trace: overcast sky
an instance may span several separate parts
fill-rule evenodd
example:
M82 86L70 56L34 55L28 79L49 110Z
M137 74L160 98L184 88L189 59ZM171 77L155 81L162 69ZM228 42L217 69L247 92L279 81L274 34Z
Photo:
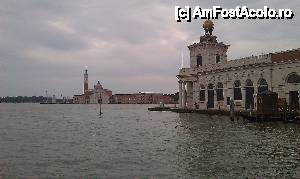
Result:
M179 23L174 21L174 6L197 5L203 8L210 8L214 5L219 5L225 8L234 8L238 5L246 5L250 8L262 8L266 5L272 8L291 8L296 16L291 20L214 20L215 28L213 34L218 36L218 40L231 45L228 52L228 58L233 59L253 55L291 49L300 48L300 0L285 1L279 0L266 1L252 0L246 4L238 1L224 3L214 2L210 0L204 1L185 1L163 0L159 1L135 0L124 1L118 0L61 0L57 1L51 0L0 0L1 4L0 9L0 96L30 95L45 95L45 90L52 94L69 96L82 93L83 83L83 73L85 66L88 66L90 87L99 80L105 88L109 89L116 93L129 93L141 91L147 91L171 93L176 92L178 87L176 75L181 64L181 53L184 53L185 66L189 65L188 45L198 41L203 32L202 26L203 20L195 20L190 23L183 22Z

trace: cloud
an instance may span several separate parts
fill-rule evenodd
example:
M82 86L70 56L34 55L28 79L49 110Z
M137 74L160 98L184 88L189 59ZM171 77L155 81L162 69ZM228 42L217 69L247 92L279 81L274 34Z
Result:
M207 8L217 5L229 8L244 4L228 1L220 3L216 1L144 1L134 0L127 2L112 0L93 0L85 1L77 0L45 1L35 0L20 1L14 0L3 0L0 9L0 96L15 95L44 95L45 90L57 95L61 94L71 96L76 93L81 93L82 87L82 74L85 66L89 66L90 82L90 87L99 80L105 88L109 88L115 93L126 93L142 91L171 92L176 92L178 87L176 78L181 62L181 53L184 53L185 65L189 64L188 60L189 53L187 47L190 43L198 42L200 37L203 33L202 20L197 20L190 23L177 23L174 19L174 5L197 5ZM276 0L269 2L256 0L247 3L247 7L260 8L266 5L275 8L292 8L295 15L294 20L214 20L215 26L214 34L218 36L218 40L231 45L228 52L228 59L234 59L241 57L295 48L299 48L300 37L299 32L300 26L298 14L299 10L295 8L299 6L300 2L296 0L282 3L282 1Z

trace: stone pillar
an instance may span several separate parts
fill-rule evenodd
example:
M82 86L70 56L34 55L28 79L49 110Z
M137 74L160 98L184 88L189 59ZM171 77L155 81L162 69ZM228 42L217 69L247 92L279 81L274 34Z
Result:
M226 82L224 82L223 91L224 102L223 105L223 109L228 110L229 109L227 105L228 90L228 83Z
M285 98L286 97L285 94L285 89L284 85L285 84L281 85L276 88L274 88L274 92L277 92L278 93L278 97L281 98Z
M196 101L197 104L197 101L199 93L198 89L199 89L197 85L196 86L196 82L193 82L193 105Z
M182 93L183 91L182 97L182 101L183 105L182 103L182 108L186 108L186 98L187 96L186 91L185 87L186 89L185 85L186 87L186 82L183 82Z
M254 102L254 110L257 110L257 99L258 87L256 86L254 86L254 100L253 98Z
M205 109L207 109L208 97L208 87L206 85L205 92Z
M228 91L227 86L226 84L223 90L223 94L224 98L223 108L227 110L228 108L227 103Z
M189 82L191 81L187 82L187 93L186 91L187 95L186 99L187 103L187 108L193 108L193 82Z
M182 81L179 81L179 108L182 108Z
M241 87L242 99L242 106L241 104L243 110L244 108L245 110L245 102L246 98L245 91L245 87Z
M227 97L231 97L229 98L234 99L233 92L234 94L233 90L234 92L234 88L231 86L227 86Z
M219 104L217 100L217 92L215 87L214 92L214 108L218 109L219 108Z

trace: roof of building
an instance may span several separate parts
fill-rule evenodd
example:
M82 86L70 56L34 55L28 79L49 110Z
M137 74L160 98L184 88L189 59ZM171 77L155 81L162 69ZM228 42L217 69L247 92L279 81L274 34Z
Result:
M271 61L276 63L279 62L287 61L292 60L300 60L300 48L299 48L297 49L296 49L284 51L272 53L270 53L271 55Z

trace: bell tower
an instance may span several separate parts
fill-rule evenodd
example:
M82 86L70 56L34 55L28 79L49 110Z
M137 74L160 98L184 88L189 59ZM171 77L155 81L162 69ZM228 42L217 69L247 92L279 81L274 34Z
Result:
M84 80L84 89L83 93L86 94L88 91L88 73L87 66L85 67Z

